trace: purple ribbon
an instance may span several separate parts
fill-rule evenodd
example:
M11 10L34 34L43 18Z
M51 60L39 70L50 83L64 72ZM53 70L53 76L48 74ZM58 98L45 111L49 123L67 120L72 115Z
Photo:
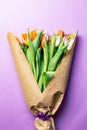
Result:
M41 112L37 114L36 118L37 117L40 118L42 120L49 120L51 116L49 116L47 115L49 111L48 111L45 113Z

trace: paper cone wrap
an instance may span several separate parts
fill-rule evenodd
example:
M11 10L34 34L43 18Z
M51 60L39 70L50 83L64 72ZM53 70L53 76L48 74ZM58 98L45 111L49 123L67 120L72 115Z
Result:
M17 70L23 91L25 98L26 101L29 108L36 117L37 115L36 121L35 119L35 124L36 130L55 130L55 127L54 122L52 117L55 113L59 107L63 99L67 85L68 80L69 76L70 69L73 56L75 45L77 33L73 34L74 38L74 42L72 47L69 51L68 50L66 55L63 59L60 65L56 71L54 76L52 80L49 83L47 87L42 94L37 83L35 79L31 69L27 60L20 46L13 33L9 32L11 33L8 33L8 39L11 50L13 55ZM44 115L49 117L49 119L45 120L42 119L37 116L38 115L41 113L42 114L47 113L47 115Z

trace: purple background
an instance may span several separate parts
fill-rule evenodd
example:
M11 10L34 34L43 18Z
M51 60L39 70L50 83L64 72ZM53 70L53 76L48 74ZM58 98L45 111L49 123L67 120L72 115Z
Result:
M31 29L37 28L40 29L45 29L49 31L50 32L54 31L55 33L59 29L63 29L67 33L72 33L77 31L78 30L79 32L78 37L77 44L73 61L70 79L69 82L66 94L62 104L58 112L57 112L55 121L57 130L87 130L87 0L32 0L13 0L15 1L10 0L6 1L7 0L3 0L0 4L0 130L35 130L33 123L34 122L34 118L28 109L23 94L21 87L16 70L13 59L8 43L6 35L7 35L7 32L11 31L15 33L16 35L20 36L21 33L27 30L28 26Z

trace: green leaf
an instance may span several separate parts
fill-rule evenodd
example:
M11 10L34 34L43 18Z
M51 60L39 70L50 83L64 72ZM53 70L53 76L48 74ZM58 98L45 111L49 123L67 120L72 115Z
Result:
M41 58L41 54L42 48L40 46L37 50L36 57L36 70L37 78L37 82L38 82L40 74L40 69L41 63L40 62Z
M62 38L61 36L61 41L58 48L59 48L63 47L64 43L63 39Z
M59 60L63 53L66 49L68 45L69 44L65 44L64 46L58 49L58 50L54 56L50 61L48 67L48 71L55 71Z
M26 56L29 62L31 68L34 74L34 75L36 79L36 75L35 64L35 50L32 43L31 42L27 51Z
M46 71L48 66L48 51L47 44L46 40L44 41L45 47L43 47L44 57L44 71Z
M43 83L42 78L43 72L47 70L48 62L48 52L47 43L45 39L44 45L45 43L45 48L44 46L43 51L42 58L40 58L40 65L42 66L39 67L41 71L40 72L40 76L38 84L42 93L43 89Z
M23 51L25 55L26 55L28 47L25 45L23 44L22 43L21 48Z
M42 76L44 69L44 59L42 58L44 58L43 54L43 50L40 56L40 60L39 73L39 79L38 84L41 91L42 91L43 87L42 82Z
M43 86L43 92L44 90L47 86L50 81L53 77L55 73L54 71L50 72L51 71L46 72L43 72L42 78Z
M53 56L54 52L56 39L56 35L53 33L51 37L51 42L49 48L49 62Z
M32 41L32 43L35 49L36 52L39 46L41 41L42 31L41 31L37 34L36 38Z
M32 44L32 41L30 37L29 30L28 33L28 39L29 45Z

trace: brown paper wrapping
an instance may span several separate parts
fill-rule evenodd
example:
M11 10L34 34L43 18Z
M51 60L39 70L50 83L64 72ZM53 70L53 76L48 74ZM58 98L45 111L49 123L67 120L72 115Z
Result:
M8 39L11 50L13 55L17 70L23 91L27 104L29 108L35 116L41 112L44 113L48 112L47 116L51 116L55 114L55 113L59 107L63 99L65 92L68 80L71 64L73 56L74 49L76 40L77 33L73 34L73 35L75 39L72 48L67 53L62 62L56 71L54 78L51 80L47 87L42 94L35 79L28 62L23 52L20 47L20 46L13 33L9 32L11 33L8 33ZM55 130L55 127L54 122L52 117L48 120L43 120L37 117L34 124L35 124L36 130Z

